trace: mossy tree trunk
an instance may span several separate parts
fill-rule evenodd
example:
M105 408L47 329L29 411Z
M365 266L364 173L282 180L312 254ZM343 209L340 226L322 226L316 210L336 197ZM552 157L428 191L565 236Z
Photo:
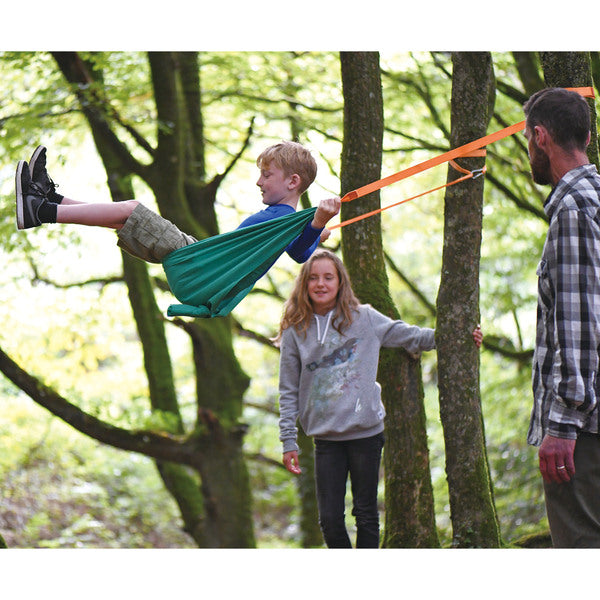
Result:
M300 532L301 546L305 548L323 547L324 539L319 524L318 507L316 493L314 462L314 444L312 438L306 435L298 423L298 437L297 441L302 457L302 472L297 478L299 495L300 511Z
M386 409L384 461L385 477L385 520L383 546L388 547L439 547L435 525L420 363L401 350L384 349L381 353L378 376ZM380 178L383 134L383 106L378 52L341 52L341 65L344 102L344 141L342 153L341 188L344 193ZM382 313L396 319L400 317L390 295L387 275L384 262L380 217L378 215L342 228L343 256L357 295L362 302L369 303ZM344 220L380 207L379 193L342 205L341 215Z
M590 56L592 75L595 88L596 94L600 93L600 52L594 51L595 52L590 52Z
M544 83L540 71L540 60L537 52L512 52L513 56L518 73L526 95L529 96L544 87Z
M205 182L198 62L196 53L153 52L148 55L157 112L157 143L154 149L130 127L129 132L151 157L153 162L144 165L138 162L115 132L115 115L102 91L101 78L77 53L56 53L55 58L67 80L73 85L92 130L98 151L104 161L113 198L117 201L133 197L129 179L132 173L142 177L154 192L161 214L198 238L218 232L214 203L217 189L224 175L217 175L209 184ZM249 383L234 354L229 318L198 324L176 321L191 336L197 381L198 420L192 434L203 450L192 461L189 456L171 461L157 460L157 467L163 481L179 507L186 531L203 547L253 547L255 543L252 524L250 485L242 451L244 427L240 423L243 395ZM162 316L158 309L145 263L123 254L125 280L143 350L151 407L169 415L174 424L169 434L185 435L179 410ZM183 464L194 467L196 474L191 473Z
M585 87L594 85L594 79L592 73L592 60L589 52L541 52L540 54L545 82L548 87ZM591 112L591 140L587 150L589 160L598 167L600 166L599 157L597 118L594 98L587 99Z
M479 354L470 334L479 321L479 272L484 178L479 177L446 189L445 200L443 263L437 306L436 340L438 351L439 398L446 452L446 465L453 532L453 547L499 547L500 540L487 459L479 390ZM491 111L492 69L491 55L486 52L460 53L453 53L453 70L451 112L451 147L457 147L485 135ZM460 158L460 165L470 170L484 166L484 158ZM462 175L449 165L448 182Z
M314 457L314 443L311 437L307 436L298 422L298 436L297 441L302 458L302 472L296 479L299 498L300 526L301 547L306 548L323 547L324 541L320 527L316 491ZM288 102L291 139L303 143L302 136L304 126L302 120L299 116L297 103L290 100ZM287 72L287 79L284 88L286 98L296 98L299 92L298 85L295 79L291 68ZM305 209L311 207L311 203L308 190L301 195L300 206ZM294 60L296 53L290 53L289 60Z

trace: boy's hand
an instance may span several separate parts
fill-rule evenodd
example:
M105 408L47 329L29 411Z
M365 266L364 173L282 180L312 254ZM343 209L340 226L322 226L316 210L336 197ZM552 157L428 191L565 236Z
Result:
M331 231L328 229L326 228L321 232L320 237L320 243L322 243L326 241L330 236L331 235Z
M324 228L330 219L339 213L341 205L340 197L335 197L321 200L319 204L311 225L315 229L320 229Z

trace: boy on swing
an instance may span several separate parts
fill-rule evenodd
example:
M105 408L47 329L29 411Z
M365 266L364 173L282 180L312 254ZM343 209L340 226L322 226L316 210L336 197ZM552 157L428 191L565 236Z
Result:
M161 263L169 253L198 241L194 237L181 231L172 223L135 200L109 203L85 203L57 194L55 185L46 170L46 148L38 145L28 164L24 159L18 163L15 180L17 229L25 229L39 226L45 223L75 224L113 228L117 231L119 246L134 256L151 263ZM301 195L315 179L317 168L316 162L308 150L296 142L284 141L264 149L256 161L261 175L256 183L260 190L266 208L248 217L239 225L238 229L277 218L295 212ZM306 261L321 241L326 240L330 233L325 227L328 221L340 211L340 198L329 198L321 201L312 219L297 238L287 246L286 251L295 261L301 263Z

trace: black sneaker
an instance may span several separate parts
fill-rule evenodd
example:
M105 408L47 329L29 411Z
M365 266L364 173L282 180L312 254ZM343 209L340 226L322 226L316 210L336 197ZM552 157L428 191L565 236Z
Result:
M16 199L16 216L18 229L24 229L39 226L42 222L38 216L40 208L47 200L43 191L39 185L32 182L27 162L22 160L18 164L15 177Z
M56 193L56 185L49 176L46 169L46 147L40 144L34 151L29 162L29 171L32 181L40 187L49 202L58 203L62 202L63 196Z

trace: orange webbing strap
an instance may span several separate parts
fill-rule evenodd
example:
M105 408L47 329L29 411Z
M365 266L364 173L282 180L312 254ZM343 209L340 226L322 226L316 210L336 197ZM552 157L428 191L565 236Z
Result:
M485 167L473 171L469 171L461 167L453 161L449 163L458 171L465 173L462 177L411 197L390 205L369 212L328 227L329 230L333 230L369 217L379 213L428 194L456 184L471 178L475 178L485 173Z
M525 125L525 120L518 123L473 141L428 160L389 176L351 191L344 195L341 199L342 202L348 202L378 190L384 187L443 163L448 162L456 158L469 155L471 152L476 151L500 139L507 137L524 129ZM593 87L582 87L578 88L566 88L571 91L575 91L585 97L594 97L594 91Z
M595 98L595 92L593 86L588 86L584 87L564 88L568 90L576 92L585 97L590 98Z
M342 197L341 202L348 202L378 190L386 186L397 182L416 174L459 157L464 156L489 144L520 131L524 128L524 121L483 137L418 164L412 166L399 172L351 191Z

